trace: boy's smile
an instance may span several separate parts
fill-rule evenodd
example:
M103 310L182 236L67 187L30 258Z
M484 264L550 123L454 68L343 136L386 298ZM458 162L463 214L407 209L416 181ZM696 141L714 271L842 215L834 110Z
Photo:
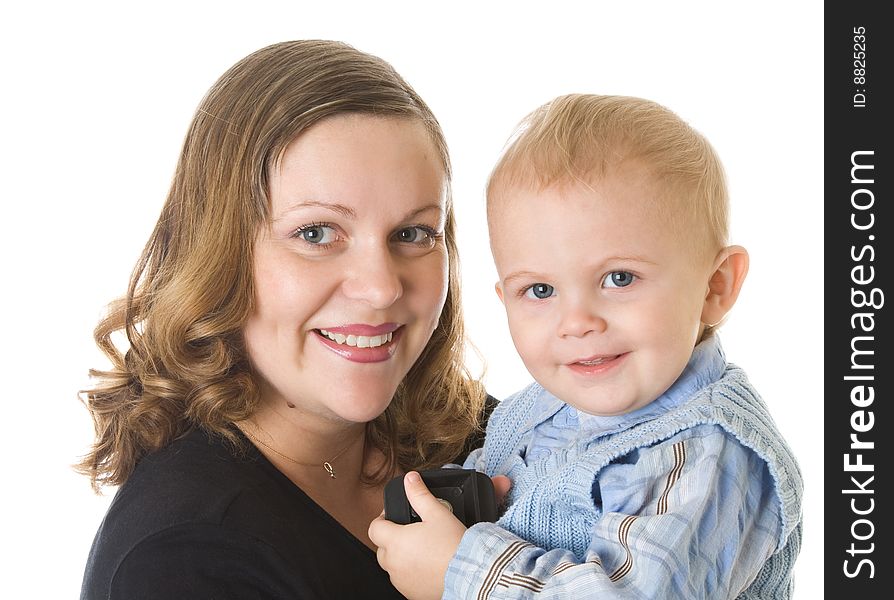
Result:
M678 218L670 219L676 204L642 167L627 163L591 184L575 183L551 186L543 190L511 188L502 191L490 214L491 243L499 276L497 291L505 305L513 341L525 364L536 380L559 399L590 414L613 415L631 412L657 399L681 374L703 330L701 319L715 255L693 240L701 238Z
M606 372L621 365L629 353L622 353L624 354L605 356L596 356L577 360L567 363L568 368L574 372L584 376L595 375Z

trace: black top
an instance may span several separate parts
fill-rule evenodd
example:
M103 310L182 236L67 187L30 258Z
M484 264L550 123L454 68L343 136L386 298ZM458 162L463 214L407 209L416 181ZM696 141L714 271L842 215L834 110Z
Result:
M225 442L197 430L143 459L116 495L96 535L85 570L81 600L240 599L397 599L404 598L390 583L387 573L378 566L374 552L364 545L271 464L255 447L246 441L244 454L236 453ZM481 445L477 437L468 446ZM489 397L488 410L495 403Z

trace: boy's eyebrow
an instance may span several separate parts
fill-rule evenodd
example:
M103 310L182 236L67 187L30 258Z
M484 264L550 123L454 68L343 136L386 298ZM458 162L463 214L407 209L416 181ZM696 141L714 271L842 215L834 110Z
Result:
M606 258L603 262L603 264L609 262L636 262L653 265L657 265L658 263L643 256L639 255L630 255L626 256L619 255Z
M601 268L607 263L616 262L623 262L628 263L633 262L645 264L654 266L658 266L658 263L643 256L634 255L624 256L617 255L605 258L600 264L595 267L596 269ZM536 279L543 274L533 271L521 270L510 273L503 280L503 284L506 285L517 279Z
M517 271L509 274L503 280L503 284L506 285L514 280L519 279L536 279L539 274L531 271Z

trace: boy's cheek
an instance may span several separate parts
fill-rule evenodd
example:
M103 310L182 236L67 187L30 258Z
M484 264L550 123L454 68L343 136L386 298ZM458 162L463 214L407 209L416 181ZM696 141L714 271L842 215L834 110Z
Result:
M538 361L546 351L548 344L549 331L545 324L541 325L538 320L534 319L515 320L510 318L509 326L511 337L522 360L526 363Z
M557 325L547 312L540 310L526 310L522 307L515 306L512 304L506 304L507 321L511 331L516 331L520 335L540 337L546 337L554 333Z

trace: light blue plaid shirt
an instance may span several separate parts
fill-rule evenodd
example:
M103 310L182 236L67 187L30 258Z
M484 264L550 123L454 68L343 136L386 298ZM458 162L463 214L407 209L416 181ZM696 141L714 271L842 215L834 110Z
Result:
M494 474L508 474L513 480L509 509L497 524L481 523L467 530L446 574L444 598L556 598L591 597L653 599L664 598L736 598L743 594L777 551L786 546L790 531L798 529L780 567L774 564L768 571L790 570L800 541L800 475L794 462L771 468L766 452L756 452L726 428L711 422L698 422L672 429L669 436L637 440L638 432L657 427L692 399L697 392L725 377L727 365L716 335L698 346L683 374L666 393L650 405L626 415L607 417L580 414L535 384L501 403L492 415L484 448L472 454L463 466ZM564 478L548 479L572 464L585 464L583 485L575 487L571 481L579 470ZM525 431L511 439L514 452L501 448L513 434L504 429L513 412L527 411L513 423ZM790 576L784 572L773 581L773 599L790 595ZM626 436L638 441L621 455L600 455L600 447L615 447ZM780 455L787 448L774 427L761 441ZM787 505L780 500L776 479L791 478L793 493L785 493ZM585 467L591 455L606 463Z

